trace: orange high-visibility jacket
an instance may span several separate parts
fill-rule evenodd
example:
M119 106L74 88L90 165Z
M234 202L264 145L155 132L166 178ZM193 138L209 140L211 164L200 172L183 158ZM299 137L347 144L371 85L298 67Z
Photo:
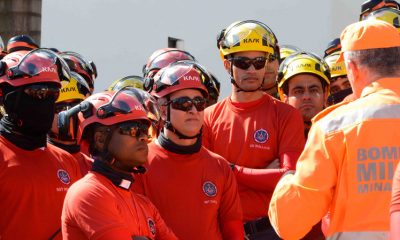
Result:
M372 83L362 91L361 97L357 100L327 109L315 117L305 148L296 165L297 169L295 175L286 175L279 182L275 190L270 204L269 215L272 224L279 235L284 239L301 239L329 210L330 214L330 225L328 229L328 239L387 239L389 227L389 208L391 196L391 188L394 171L400 157L400 78L385 78Z

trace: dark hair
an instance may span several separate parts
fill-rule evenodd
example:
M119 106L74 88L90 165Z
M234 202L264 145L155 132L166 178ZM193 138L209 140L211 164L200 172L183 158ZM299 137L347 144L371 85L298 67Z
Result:
M400 45L399 47L381 48L363 50L353 51L346 52L346 56L354 61L358 64L366 67L381 77L396 76L400 76Z

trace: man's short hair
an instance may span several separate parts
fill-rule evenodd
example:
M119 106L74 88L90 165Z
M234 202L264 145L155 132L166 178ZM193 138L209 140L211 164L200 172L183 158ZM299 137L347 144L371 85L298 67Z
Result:
M367 68L380 76L384 77L391 76L396 76L400 75L400 47L392 47L388 48L378 48L361 50L355 51L351 51L345 52L347 58L354 61L358 64Z

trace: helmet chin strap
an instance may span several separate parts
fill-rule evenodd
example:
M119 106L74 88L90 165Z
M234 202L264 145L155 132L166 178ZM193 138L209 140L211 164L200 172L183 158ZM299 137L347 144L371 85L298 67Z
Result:
M185 135L176 129L172 124L170 120L170 106L168 103L167 110L167 119L165 122L164 127L171 131L175 134L181 139L195 139L201 137L202 133L202 128L201 128L199 133L194 136L189 136ZM169 101L169 97L167 97L167 101Z
M231 84L232 84L237 88L236 92L255 92L261 90L262 90L263 82L264 84L264 78L261 84L257 89L251 90L245 90L239 87L235 80L233 76L233 65L231 62L230 67L230 78Z

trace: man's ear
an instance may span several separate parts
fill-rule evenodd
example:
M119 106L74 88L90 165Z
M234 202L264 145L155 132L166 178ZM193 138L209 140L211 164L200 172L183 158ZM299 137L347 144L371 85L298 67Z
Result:
M225 70L228 72L229 75L231 71L231 62L229 60L225 59L224 58L224 62L223 62Z
M161 98L157 100L159 101L158 102L160 110L161 116L161 118L164 122L166 119L167 109L166 102L167 104L167 100L165 98Z
M104 147L104 144L106 136L104 133L104 132L99 131L95 131L94 135L94 139L95 147L97 150L102 151Z
M285 94L281 95L283 96L283 100L282 101L287 104L288 104L288 96Z
M160 107L161 115L161 119L164 121L168 120L167 119L167 108L168 106L163 105L161 106Z
M330 92L329 94L329 90L330 86L328 85L327 85L324 90L323 95L324 93L324 99L323 97L324 101L324 107L328 107L327 100L329 96Z

